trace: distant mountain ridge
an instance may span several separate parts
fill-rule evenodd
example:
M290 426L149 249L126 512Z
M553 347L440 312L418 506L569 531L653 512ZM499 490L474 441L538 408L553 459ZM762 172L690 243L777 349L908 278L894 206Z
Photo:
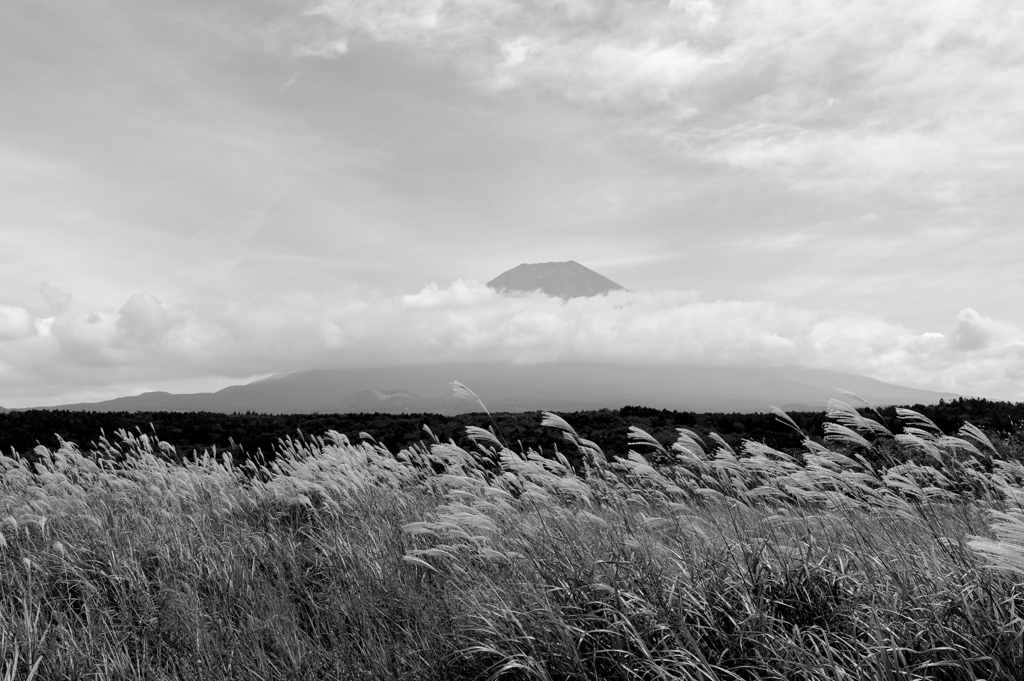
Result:
M617 290L626 290L622 286L594 271L574 261L557 262L521 264L503 273L486 284L490 287L499 290L518 292L529 292L540 290L550 296L568 299L578 297L590 297L604 294Z
M82 411L184 411L284 413L437 413L450 415L480 411L476 403L455 397L449 383L457 379L477 393L490 411L516 412L542 410L569 412L605 408L614 409L629 405L699 412L764 412L771 406L805 406L809 410L823 410L829 398L845 399L836 388L850 389L876 406L930 404L959 395L903 387L852 374L818 369L782 368L733 368L686 366L639 366L587 363L560 363L525 365L502 363L474 363L302 371L231 387L212 393L182 394L154 392L95 403L68 404L49 408Z

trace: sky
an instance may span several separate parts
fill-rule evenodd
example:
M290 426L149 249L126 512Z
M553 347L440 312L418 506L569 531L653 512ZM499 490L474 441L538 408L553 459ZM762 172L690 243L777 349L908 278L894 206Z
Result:
M279 372L317 368L447 361L560 361L819 367L853 372L904 385L997 399L1024 400L1024 41L1024 5L1010 1L770 0L411 0L241 1L15 0L0 5L0 405L10 408L90 401L154 390L205 392ZM599 298L564 301L537 294L503 297L482 283L521 263L572 259L630 289Z

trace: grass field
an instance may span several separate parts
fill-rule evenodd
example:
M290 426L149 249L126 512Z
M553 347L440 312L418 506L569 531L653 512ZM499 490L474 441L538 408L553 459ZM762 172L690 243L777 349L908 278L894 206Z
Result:
M906 410L900 435L842 403L834 402L826 447L806 439L806 452L792 455L749 442L740 453L682 429L669 447L635 430L631 457L612 461L553 413L545 418L562 453L512 452L492 430L471 429L475 452L442 443L392 453L367 441L356 444L333 432L318 440L284 443L266 467L207 458L182 465L170 463L154 437L123 432L88 454L67 442L53 452L40 447L38 462L0 457L0 679L43 679L1016 679L1024 667L1024 473L1017 456L968 425L954 439Z

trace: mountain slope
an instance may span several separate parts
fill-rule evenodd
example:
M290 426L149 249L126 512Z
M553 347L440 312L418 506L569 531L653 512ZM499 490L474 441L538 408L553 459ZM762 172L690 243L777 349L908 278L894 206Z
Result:
M743 412L766 411L770 405L806 405L807 409L822 410L829 398L845 399L835 389L851 390L876 405L935 404L940 398L953 399L958 395L901 387L861 376L833 371L792 368L724 368L685 366L636 366L582 363L519 365L499 363L479 363L305 371L224 389L218 392L186 395L151 393L90 404L63 405L54 409L102 411L187 411L287 413L403 413L426 412L452 414L479 411L478 404L454 397L449 383L456 379L472 389L491 411L574 411L635 405L698 412Z
M492 288L517 292L531 292L539 289L549 296L565 298L588 297L604 294L616 290L626 290L622 286L574 261L527 264L521 264L505 272L486 284Z

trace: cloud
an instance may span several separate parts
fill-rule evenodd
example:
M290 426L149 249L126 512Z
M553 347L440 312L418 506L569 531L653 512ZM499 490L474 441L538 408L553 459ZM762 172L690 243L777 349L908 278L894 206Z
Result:
M148 292L131 296L119 311L115 326L120 337L130 342L140 344L151 344L163 341L168 332L178 320L174 319L167 307Z
M311 368L463 361L505 361L528 363L569 360L645 364L687 363L735 366L798 365L852 371L899 384L1007 399L1024 399L1019 378L1024 374L1024 331L966 308L957 317L950 333L920 332L875 319L827 310L810 310L757 301L703 301L691 291L617 292L601 297L564 301L539 294L504 296L476 281L458 281L446 286L431 285L412 295L289 296L253 305L218 303L168 306L147 292L132 296L119 308L77 316L66 312L53 319L47 336L34 333L33 318L24 310L0 318L16 320L0 345L0 369L9 391L0 401L11 405L47 386L53 395L103 389L109 386L247 376Z
M57 287L52 285L47 282L42 282L40 289L41 295L43 296L47 309L51 315L57 315L62 314L68 310L72 296L61 291Z
M991 346L1002 330L999 323L992 319L981 315L972 309L968 308L961 311L957 316L957 324L950 338L950 347L954 350L965 351L969 352L983 350Z
M0 305L0 340L16 340L24 338L35 333L35 327L32 315L24 308L4 305Z
M914 3L783 0L674 0L667 2L460 0L404 1L324 0L310 13L332 26L339 39L353 45L366 40L409 46L427 59L455 65L478 88L497 92L517 88L554 97L574 105L623 114L624 124L699 161L775 173L800 189L831 189L836 192L883 191L906 197L949 203L1014 191L1019 184L1024 141L1017 124L1024 112L1024 93L1014 85L1024 79L1024 11L1019 4L1007 1Z
M950 339L950 347L956 350L973 351L984 349L990 343L990 335L989 330L981 321L978 314L971 310L964 310L958 317L958 323Z
M325 59L332 59L347 54L349 50L348 42L342 40L335 40L324 43L301 45L295 49L295 56L302 57L313 57ZM294 81L294 76L286 85L284 89Z

